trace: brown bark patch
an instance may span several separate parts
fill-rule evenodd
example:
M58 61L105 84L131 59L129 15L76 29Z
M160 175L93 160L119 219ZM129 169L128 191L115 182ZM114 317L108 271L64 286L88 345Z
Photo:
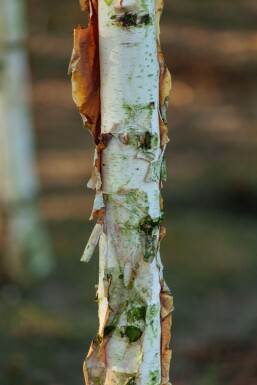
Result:
M172 355L172 351L169 347L171 336L172 315L173 307L173 298L170 294L166 286L164 280L161 284L162 288L160 295L161 309L161 327L162 331L161 344L161 385L169 385L169 375L170 363Z
M100 126L100 71L99 56L98 7L97 0L80 1L82 9L88 10L90 4L90 16L88 28L83 28L80 24L74 31L74 46L69 68L69 71L72 75L72 92L73 98L82 116L85 127L89 128L93 136L95 143L99 144Z
M155 0L156 23L157 45L157 52L160 69L159 87L160 91L159 98L160 96L159 117L160 129L161 143L161 147L169 142L167 120L166 115L168 104L169 96L172 85L171 79L171 75L165 62L161 47L160 40L160 20L164 4L164 0Z
M80 6L82 11L88 11L89 13L89 0L79 0L80 2Z
M92 341L88 354L84 362L83 369L86 385L103 384L106 376L106 344L108 343L110 336L105 335L105 328L109 318L111 312L108 305L106 311L103 324L101 330L99 327L99 332L97 337ZM104 279L104 294L107 299L109 305L109 291L112 279L112 276L109 274L105 274Z

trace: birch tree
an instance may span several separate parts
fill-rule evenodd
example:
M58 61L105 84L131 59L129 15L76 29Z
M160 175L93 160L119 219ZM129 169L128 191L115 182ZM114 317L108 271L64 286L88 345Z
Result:
M166 232L163 223L163 205L161 190L166 174L164 153L168 142L166 112L171 83L171 79L160 48L159 25L164 0L80 0L82 10L89 12L89 26L85 29L79 25L74 32L74 48L70 64L73 97L82 117L85 126L91 131L96 146L92 174L87 187L97 190L91 217L97 221L81 260L89 262L99 241L99 279L97 290L99 325L97 337L93 340L84 364L85 381L87 385L169 385L171 311L173 307L172 297L163 277L163 267L160 255L160 243Z
M52 252L46 229L41 219L36 202L39 186L34 166L35 162L33 130L30 103L30 84L26 46L26 39L27 35L25 13L25 0L0 0L0 178L1 182L0 197L0 210L2 222L2 228L5 228L5 255L3 263L5 273L14 279L27 283L33 280L43 277L50 272L53 266Z

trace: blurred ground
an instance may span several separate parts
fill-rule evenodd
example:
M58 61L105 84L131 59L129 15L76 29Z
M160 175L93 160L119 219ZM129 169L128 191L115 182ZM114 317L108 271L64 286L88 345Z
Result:
M257 132L257 72L257 6L255 0L215 0L174 0L167 3L162 28L162 39L167 61L173 73L173 89L169 114L171 143L167 155L169 175L165 190L167 236L162 245L162 254L166 269L166 279L175 296L175 306L172 347L174 351L171 372L173 385L253 385L257 383L257 305L257 262L256 258L257 242L257 177ZM38 150L38 170L42 183L41 207L49 226L57 258L57 269L47 281L29 290L21 291L13 284L6 282L1 288L0 358L1 366L0 385L83 385L81 363L97 328L97 308L93 301L98 272L97 255L88 266L78 262L93 224L87 222L94 194L86 190L86 182L90 174L93 154L93 145L90 135L82 129L82 123L71 99L70 81L66 74L72 45L72 27L85 21L76 1L64 0L60 2L28 0L30 32L29 45L33 85L33 98Z

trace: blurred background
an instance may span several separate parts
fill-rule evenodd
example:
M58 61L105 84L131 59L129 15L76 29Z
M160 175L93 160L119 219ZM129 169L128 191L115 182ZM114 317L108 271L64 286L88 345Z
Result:
M168 233L162 244L163 261L166 267L166 280L174 295L175 305L172 345L174 353L171 369L171 378L174 385L257 385L257 204L257 131L257 24L257 4L255 0L172 0L168 0L162 20L162 42L166 60L173 74L173 87L169 112L170 142L167 155L168 177L164 192L166 214L165 221ZM27 0L28 39L27 43L32 82L32 106L34 126L36 171L41 183L38 208L48 235L49 253L55 254L55 266L45 278L31 283L29 278L17 278L5 271L5 264L1 263L0 311L0 385L83 385L84 381L82 373L82 361L97 330L97 304L93 302L98 274L97 254L88 265L81 264L79 260L93 225L88 220L93 201L93 192L85 188L91 172L94 146L90 134L82 128L82 123L71 97L71 88L67 70L73 42L72 29L79 23L86 25L86 20L77 1ZM1 225L0 254L5 255L5 226Z

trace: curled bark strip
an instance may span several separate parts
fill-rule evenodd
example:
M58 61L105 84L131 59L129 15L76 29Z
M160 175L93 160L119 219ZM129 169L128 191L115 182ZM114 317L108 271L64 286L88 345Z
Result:
M99 213L105 208L104 196L102 192L101 191L97 191L95 197L93 208L90 218L90 220L91 220L96 217L99 217Z
M161 347L161 372L162 370L161 379L161 385L169 385L169 374L170 362L172 355L172 351L169 346L171 335L170 328L171 330L172 321L173 301L173 297L170 295L169 290L165 282L162 279L161 285L162 287L160 295L161 309L161 326L162 330Z
M164 177L163 173L164 169L163 164L164 166L164 157L166 148L165 144L161 152L160 150L160 155L157 157L152 161L151 161L147 175L145 181L149 182L154 181L162 181Z
M98 4L97 0L80 1L82 9L90 10L90 16L88 28L83 28L80 24L74 31L74 46L72 56L70 62L69 71L72 75L72 93L74 101L78 108L83 120L85 127L89 128L93 136L95 143L99 144L100 124L100 73L98 31Z
M98 145L95 150L95 152L93 164L93 169L92 174L89 181L88 180L87 187L89 188L98 191L101 189L102 183L101 172L100 174L101 168L101 150Z
M83 369L86 385L91 385L99 383L99 378L105 378L106 376L106 370L105 357L100 353L104 352L104 350L102 346L100 350L100 342L96 340L93 340L90 347L89 352L85 360L83 365ZM101 359L100 361L99 357L100 355Z
M168 133L167 119L166 114L168 103L170 91L172 87L171 76L167 66L165 62L161 47L160 38L160 20L164 4L164 0L155 0L156 18L157 47L158 58L160 69L159 87L160 91L160 102L159 121L160 125L161 145L163 146L169 142Z
M98 243L100 236L101 235L103 230L103 226L97 223L94 228L87 244L82 257L81 260L83 262L89 262L93 255L95 249Z
M80 2L80 6L82 11L88 11L89 13L89 0L79 0Z
M159 240L161 241L166 235L166 228L163 226L161 226L160 229L160 236Z
M110 274L105 274L103 279L105 294L105 313L103 321L99 326L99 330L98 335L92 342L87 356L85 360L83 365L83 369L86 385L102 384L101 380L105 379L106 375L107 366L106 361L106 352L105 348L110 338L109 336L105 335L105 328L110 315L109 302L109 293L112 277Z
M111 274L105 273L103 280L104 290L104 296L107 298L109 298L109 290L112 278Z

